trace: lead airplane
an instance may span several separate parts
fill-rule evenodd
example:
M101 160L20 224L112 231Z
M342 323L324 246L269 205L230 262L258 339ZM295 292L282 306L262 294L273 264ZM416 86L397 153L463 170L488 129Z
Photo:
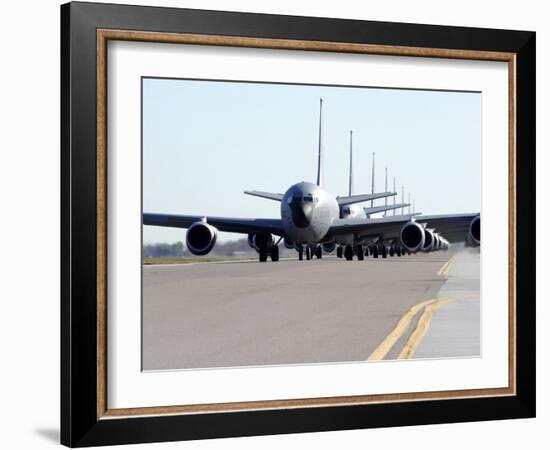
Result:
M410 217L405 218L397 216L377 219L365 218L340 218L341 210L345 206L395 195L395 192L387 192L337 197L323 188L323 156L322 111L323 102L321 98L320 102L318 168L316 183L308 182L299 182L288 188L284 194L255 191L244 191L248 194L281 202L279 218L242 218L199 215L184 215L143 213L143 225L179 228L187 229L186 240L187 248L195 255L206 255L212 250L216 242L219 231L247 234L249 241L258 252L260 262L265 262L270 255L272 261L279 261L279 243L283 238L287 244L292 244L298 251L299 259L303 258L304 250L309 260L313 250L319 252L324 244L334 243L339 236L354 235L358 241L384 236L398 235L400 241L404 248L411 252L416 252L424 246L427 234L425 224L420 224ZM451 242L468 240L474 245L480 243L480 214L460 214L456 215L423 216L422 221L435 228ZM276 242L275 236L280 237Z

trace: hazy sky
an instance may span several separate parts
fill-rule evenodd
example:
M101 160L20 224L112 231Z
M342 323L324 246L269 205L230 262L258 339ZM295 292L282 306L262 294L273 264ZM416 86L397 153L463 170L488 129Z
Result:
M300 181L316 181L319 98L323 97L325 149L324 161L325 188L336 195L347 195L349 164L349 129L354 131L354 193L370 193L372 151L376 152L376 191L384 189L384 168L388 167L390 191L394 175L397 180L398 202L401 201L401 185L405 184L405 201L409 190L416 201L416 209L426 214L476 212L480 210L481 194L481 94L411 90L182 80L145 78L143 84L143 212L249 217L280 218L279 203L242 194L244 189L252 189L283 193L291 185ZM173 242L185 239L185 230L144 226L144 242ZM242 235L221 233L220 240L235 239Z

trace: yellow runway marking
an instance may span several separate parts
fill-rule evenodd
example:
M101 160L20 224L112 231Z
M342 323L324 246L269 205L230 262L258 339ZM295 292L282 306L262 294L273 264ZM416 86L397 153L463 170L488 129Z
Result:
M397 358L399 359L409 359L413 358L419 346L429 329L433 316L437 310L448 303L459 300L467 299L472 297L470 294L469 296L455 297L448 297L439 300L426 306L425 310L419 320L416 328L409 338L407 342Z
M401 336L407 331L412 320L420 310L429 305L436 302L438 299L431 299L415 305L404 314L396 326L384 340L372 353L367 359L370 361L382 360Z
M437 273L438 276L442 276L447 277L449 274L456 260L457 256L458 255L455 255L449 259L440 269Z

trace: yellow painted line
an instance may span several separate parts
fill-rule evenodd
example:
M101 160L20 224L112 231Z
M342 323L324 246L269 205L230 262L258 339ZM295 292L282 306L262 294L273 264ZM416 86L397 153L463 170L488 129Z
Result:
M401 318L396 326L382 342L372 353L367 359L370 361L382 360L392 348L395 343L405 332L409 327L410 323L417 313L427 306L437 301L437 299L431 299L415 305L408 310Z
M447 277L449 274L456 260L457 256L458 255L455 255L449 259L440 269L437 273L438 276L443 276Z
M437 301L426 306L425 310L419 320L416 328L409 338L399 355L397 359L409 359L413 358L419 346L429 329L433 316L438 309L450 302L461 300L473 297L471 294L467 296L451 297L444 298Z

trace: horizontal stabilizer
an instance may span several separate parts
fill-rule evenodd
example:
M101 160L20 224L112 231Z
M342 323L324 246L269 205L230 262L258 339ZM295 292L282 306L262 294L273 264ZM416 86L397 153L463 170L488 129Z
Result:
M271 193L267 192L257 191L253 190L255 191L244 191L245 194L259 197L277 201L282 201L283 195L284 194L276 193Z
M373 207L367 207L363 208L366 214L368 215L380 212L407 207L410 205L406 203L400 203L402 204L388 205L384 205Z
M340 206L363 202L388 197L395 196L397 192L383 192L381 193L369 194L338 197L336 199Z

